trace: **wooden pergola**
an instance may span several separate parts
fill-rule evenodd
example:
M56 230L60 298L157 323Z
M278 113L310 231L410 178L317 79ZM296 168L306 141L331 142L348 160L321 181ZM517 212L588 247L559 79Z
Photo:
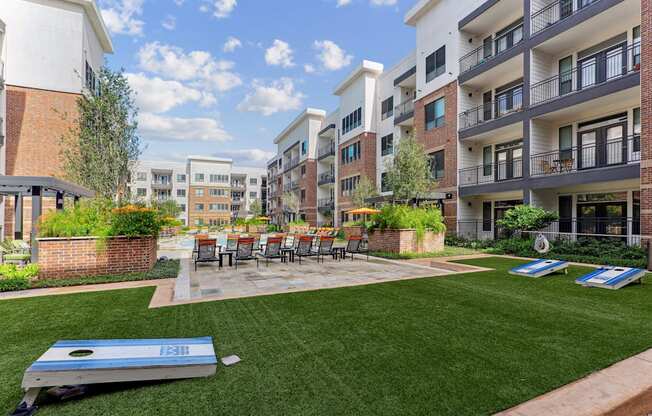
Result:
M14 239L23 239L23 200L27 197L31 198L31 215L32 225L30 235L31 257L32 262L38 261L38 251L36 229L35 225L42 213L42 200L44 196L56 198L56 210L62 210L64 206L64 200L66 196L74 198L75 203L82 197L94 197L94 192L85 188L67 181L47 176L0 176L0 195L14 198Z

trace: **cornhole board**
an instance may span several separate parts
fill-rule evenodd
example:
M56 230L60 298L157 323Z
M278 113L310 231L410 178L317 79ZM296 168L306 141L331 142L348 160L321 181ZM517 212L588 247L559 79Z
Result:
M565 273L568 266L568 263L564 261L545 259L538 259L529 263L513 268L509 271L510 274L531 277L542 277L558 271L564 270Z
M22 404L32 407L42 387L105 383L179 379L211 376L216 373L217 359L214 351L212 337L200 338L155 339L73 340L58 341L50 348L25 371L21 387L26 391Z
M589 287L597 287L616 290L633 282L638 281L646 274L645 270L637 268L617 267L602 267L576 279L576 283Z

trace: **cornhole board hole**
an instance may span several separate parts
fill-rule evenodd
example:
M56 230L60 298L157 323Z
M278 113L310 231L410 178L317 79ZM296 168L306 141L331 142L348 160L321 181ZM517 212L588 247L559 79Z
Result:
M562 270L567 271L568 263L564 261L545 259L538 259L529 263L513 268L509 271L510 274L531 277L542 277Z
M58 341L27 369L23 377L22 386L26 392L23 401L19 407L33 407L35 401L41 388L46 387L89 384L179 379L211 376L216 373L217 359L214 351L212 337L199 338L153 339L73 340Z
M598 287L615 290L625 286L633 282L638 281L646 274L645 270L637 268L617 267L602 267L576 279L576 283L589 287Z

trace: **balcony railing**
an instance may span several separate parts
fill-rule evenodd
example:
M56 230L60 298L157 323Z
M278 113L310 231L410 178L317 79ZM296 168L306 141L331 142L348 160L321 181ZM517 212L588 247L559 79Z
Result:
M318 159L323 159L327 157L334 156L335 154L335 146L333 142L332 142L328 145L323 146L318 149Z
M322 211L326 211L335 209L334 208L334 200L331 198L324 198L318 200L318 209Z
M523 174L522 158L514 159L510 162L500 162L495 164L491 164L476 166L459 170L459 179L460 187L478 185L503 181L522 178Z
M326 173L321 173L318 177L318 185L322 185L334 183L335 182L335 178L333 173L331 172L324 172Z
M414 101L409 100L402 103L395 107L394 112L394 123L397 124L410 118L414 116Z
M511 94L500 96L494 101L485 103L477 107L462 112L459 116L459 128L460 130L476 126L485 122L500 118L513 113L523 110L522 90Z
M641 47L639 42L627 47L611 50L594 58L586 60L579 66L534 84L531 88L531 104L536 105L551 101L566 95L588 89L621 78L629 73L639 71L641 59Z
M460 73L463 73L472 69L512 49L521 43L523 39L523 25L521 24L498 37L491 42L491 46L487 45L483 45L470 52L459 59Z
M284 188L283 188L285 192L295 190L299 188L299 184L298 181L292 181L292 182L284 184Z
M576 2L572 0L558 0L533 13L531 17L531 31L532 35L542 31L555 24L571 16L590 5L597 2L599 0L581 0Z
M530 164L531 176L546 176L614 166L640 161L640 136L632 136L625 138L611 139L601 145L587 145L542 153L532 155Z
M289 159L285 162L285 166L284 171L286 172L298 166L300 160L299 157L295 157L297 158Z

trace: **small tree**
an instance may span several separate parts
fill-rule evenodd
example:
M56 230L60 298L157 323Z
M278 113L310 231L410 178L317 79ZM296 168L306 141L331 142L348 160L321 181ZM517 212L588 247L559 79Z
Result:
M156 209L162 217L176 218L182 211L178 203L174 200L160 201L152 200L150 204L152 208Z
M294 192L288 191L283 193L282 198L283 207L293 213L297 218L299 214L300 205L300 201L297 195Z
M260 217L262 214L262 205L260 200L258 199L254 199L250 204L249 210L254 217Z
M427 191L431 183L430 166L430 161L423 148L413 137L408 137L400 140L398 144L392 164L388 167L386 179L388 187L393 193L395 199L407 200L414 198Z
M365 206L365 200L373 197L378 196L377 189L375 185L367 176L363 176L358 183L356 188L353 192L351 196L351 200L355 207L361 207Z
M540 208L529 205L519 205L507 211L502 219L498 220L497 224L509 231L535 231L540 230L553 222L559 219L558 213L550 212Z
M122 72L115 72L103 66L97 77L98 86L95 91L85 94L77 100L78 118L69 132L62 137L63 148L62 153L66 175L72 181L95 191L100 196L116 200L125 193L130 171L130 161L137 160L141 152L141 142L136 133L137 125L137 109L135 105L131 88Z

